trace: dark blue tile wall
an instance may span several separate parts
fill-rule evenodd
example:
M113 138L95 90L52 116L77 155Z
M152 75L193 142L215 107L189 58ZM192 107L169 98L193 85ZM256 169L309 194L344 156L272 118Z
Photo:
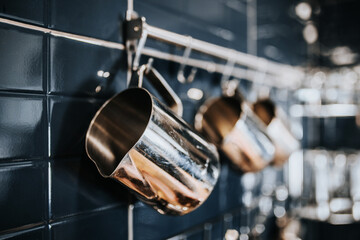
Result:
M107 1L95 0L84 1L80 0L48 0L51 6L50 9L51 15L49 25L52 28L69 32L98 38L106 40L119 41L121 37L121 26L120 24L124 17L124 13L126 10L126 0L111 0Z
M21 29L9 26L10 25L0 24L0 50L1 54L0 63L0 77L1 75L0 89L37 91L43 91L44 65L44 36L40 33Z
M126 87L126 57L125 52L21 28L0 23L0 239L128 239L128 205L131 198L127 190L119 184L101 177L95 166L86 156L84 149L84 137L91 118L105 100ZM173 217L160 215L149 207L135 200L134 217L134 239L156 240L177 236L181 239L222 239L227 228L240 228L241 174L230 166L223 156L221 177L209 199L199 209L183 217ZM216 44L246 51L246 0L187 0L181 1L135 0L135 8L150 24ZM32 1L18 0L0 0L0 17L66 32L122 43L122 22L125 16L126 0L36 0ZM178 64L155 60L154 65L177 91L184 104L184 119L192 124L196 110L207 98L222 93L218 86L221 76L199 70L193 83L188 85L179 84L176 79ZM294 50L289 42L297 38L297 30L286 27L264 40L259 41L260 55L269 57L264 50L268 45L275 46L285 57L276 60L286 62L297 62L299 50ZM277 19L276 15L280 10L275 10L259 16L259 25L267 23L278 29L279 22L286 23L289 19L286 14ZM167 52L182 54L183 50L150 40L145 44ZM188 98L187 92L192 86L204 90L204 97L199 101ZM192 55L202 59L210 58L193 52ZM276 5L261 0L259 5ZM261 20L262 16L267 16L273 21ZM143 57L142 62L148 59Z
M0 148L0 161L4 159L35 158L45 156L46 138L45 118L46 112L44 97L36 95L19 95L4 93L0 93L0 113L1 111L0 120L0 139L1 143Z
M71 40L55 37L50 37L50 69L49 90L50 94L63 95L96 97L109 98L117 92L120 85L123 89L126 83L122 80L126 78L125 72L118 70L126 68L124 57L121 51L88 44L85 44ZM108 72L110 76L104 77L98 73L99 71Z
M40 226L38 227L34 227L34 228L16 232L5 235L2 236L1 239L16 240L25 240L29 239L38 240L48 239L47 236L48 235L47 232L48 232L45 226Z
M49 103L49 107L50 145L50 156L54 157L73 156L79 156L84 153L84 141L87 128L96 111L101 105L103 101L83 98L76 98L60 96L52 96L48 98Z
M44 24L45 12L45 5L47 1L43 0L36 0L32 1L22 0L0 0L0 16L2 16L14 19L37 24L42 25Z
M47 164L43 161L38 160L38 161L18 163L4 163L0 165L1 169L0 176L0 186L1 191L0 202L0 210L1 214L0 223L0 232L5 232L5 230L22 227L25 225L43 224L46 218L47 204Z
M126 206L128 194L122 186L109 179L104 179L99 174L94 164L86 158L73 159L62 159L51 163L52 172L51 175L51 210L52 208L51 215L52 219L56 219L71 215L94 211L105 207L122 206Z
M274 0L270 1L264 0L257 0L258 26L258 55L275 61L295 65L300 65L305 63L307 48L306 42L304 40L302 35L303 25L296 16L294 12L294 5L300 1L294 1Z
M54 223L50 225L51 239L57 240L68 239L89 239L93 240L104 239L127 239L127 215L126 208L120 207L122 208L113 208L100 211L84 216L78 216L74 218L67 219L63 221Z

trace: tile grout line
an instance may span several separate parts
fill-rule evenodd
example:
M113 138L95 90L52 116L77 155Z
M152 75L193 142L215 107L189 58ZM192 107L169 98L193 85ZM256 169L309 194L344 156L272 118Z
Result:
M19 27L49 34L57 37L61 37L77 41L91 44L119 50L124 50L125 48L123 44L104 40L99 39L91 37L88 37L80 35L50 29L43 27L36 26L31 24L24 23L4 18L0 18L0 23L3 23Z

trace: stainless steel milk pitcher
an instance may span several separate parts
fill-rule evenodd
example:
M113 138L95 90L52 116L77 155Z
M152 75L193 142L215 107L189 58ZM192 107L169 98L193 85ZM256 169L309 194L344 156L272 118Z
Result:
M95 163L102 177L110 177L120 182L129 188L144 202L151 205L159 212L163 214L183 215L192 211L201 205L208 197L212 191L218 179L220 168L217 150L213 144L209 143L192 130L190 126L181 119L182 103L167 83L156 70L148 64L140 67L138 71L134 72L129 88L116 95L106 102L96 114L90 124L86 137L86 151L91 160ZM144 75L163 96L163 99L170 105L171 110L145 89L141 87Z

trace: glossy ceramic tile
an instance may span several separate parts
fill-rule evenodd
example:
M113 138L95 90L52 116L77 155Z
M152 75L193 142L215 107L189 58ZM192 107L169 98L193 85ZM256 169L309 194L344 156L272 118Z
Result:
M295 16L293 3L283 4L277 0L278 4L272 2L260 0L262 1L258 1L258 55L272 60L292 65L300 65L304 63L307 58L306 54L307 50L307 46L305 40L303 39L302 32L304 27L302 23L298 21L297 17ZM295 44L297 48L293 48Z
M171 237L177 233L181 232L187 229L190 225L188 221L188 215L182 216L168 216L160 214L150 207L146 206L140 202L136 202L134 210L134 239L137 240L163 239L166 238ZM162 229L166 229L166 231L162 231Z
M302 239L311 240L330 240L343 239L347 240L358 239L360 238L360 233L358 230L360 226L360 223L341 225L332 225L328 223L324 222L303 219L301 222L304 226L304 230L301 234Z
M83 43L63 38L51 37L50 42L51 53L50 56L50 73L49 92L53 94L87 96L102 98L111 97L120 87L124 88L126 85L126 75L124 71L126 68L126 58L122 51Z
M127 4L125 0L107 0L109 1L93 0L84 1L78 0L49 0L51 3L51 25L53 28L68 32L114 41L120 41L122 33L121 29L121 20L124 19Z
M172 236L176 234L192 227L203 223L208 220L213 218L220 213L219 202L219 188L217 184L212 193L209 197L199 208L188 214L183 216L170 216L162 215L157 212L150 207L144 205L143 203L139 202L135 205L134 214L134 228L135 234L134 239L161 239ZM162 229L166 229L166 231L162 231Z
M158 27L181 34L188 35L198 39L223 46L229 46L231 42L234 38L234 34L230 30L224 29L221 27L207 24L202 21L198 21L194 20L190 17L186 16L187 17L176 14L172 14L168 11L163 11L162 9L150 4L143 2L136 4L139 15L146 17L146 22L154 26ZM164 21L164 19L171 19L171 21ZM221 34L225 32L225 35Z
M61 222L51 224L51 239L55 240L72 239L81 239L96 240L101 239L105 240L120 239L127 239L127 208L115 208L106 210L75 218L68 219Z
M46 163L39 161L35 161L33 162L29 162L10 164L0 164L0 210L1 214L0 223L0 233L8 229L12 229L32 224L40 224L45 221L46 215L45 215L47 208L46 194L47 186L47 168Z
M222 227L222 222L220 221L218 221L212 224L211 235L211 239L214 240L222 240L224 236L224 233Z
M360 147L360 143L356 139L360 132L359 128L356 124L355 118L353 117L327 118L307 117L303 119L304 138L303 139L304 147L309 148L314 148L318 146L334 150L343 148L348 149L357 149Z
M50 154L52 157L73 156L83 156L85 152L84 144L85 136L89 123L96 112L101 105L103 101L96 101L92 99L71 98L69 97L53 96L49 97L50 123Z
M54 219L70 215L75 215L84 212L115 205L122 205L126 208L128 197L128 191L121 185L112 180L103 178L99 173L95 165L91 160L85 157L82 159L61 159L54 161L51 165L51 206L52 211L51 218Z
M194 0L192 1L188 1L187 4L186 8L187 10L187 14L193 17L195 22L196 20L194 19L198 19L198 21L203 21L207 23L209 25L211 24L224 27L227 27L229 23L229 19L226 18L224 4L219 0ZM206 11L200 11L200 9L203 9L206 5Z
M186 240L196 240L203 239L204 234L203 229L197 229L197 230L189 232L190 233L186 233Z
M234 168L236 167L229 166L228 175L226 181L226 193L227 197L226 201L226 205L225 209L227 210L231 210L237 207L241 204L242 189L241 184L241 177L242 175L240 171L240 170Z
M44 108L44 101L42 97L34 96L30 95L16 96L12 94L0 94L0 154L0 159L17 158L32 158L44 156L46 152L46 131L44 117L45 113Z
M36 227L32 229L28 229L13 233L2 235L0 235L0 239L17 240L38 240L47 239L47 235L46 227L44 226L39 226L41 227Z
M332 149L347 148L355 149L359 149L360 147L360 142L356 140L360 134L360 129L355 120L354 117L343 117L337 119L336 122L335 128L333 129L330 127L328 131L324 131L325 135L324 139L325 141L324 145L327 146ZM323 124L327 124L326 122ZM331 127L331 122L330 125Z
M1 54L0 63L0 74L1 78L0 85L0 89L22 90L39 91L43 91L43 77L44 65L43 61L44 41L44 36L38 32L23 30L19 28L15 28L5 24L0 24L0 50Z
M43 25L44 24L45 8L45 1L47 0L35 0L31 1L23 0L3 0L1 1L0 2L0 16L6 16L4 17L14 18L14 19Z
M167 12L171 11L173 15L181 15L185 12L187 8L186 8L188 0L181 1L177 1L169 2L171 1L152 0L140 0L135 4L142 3L148 4L152 6L156 6L158 8L163 10L161 11Z
M321 118L316 118L304 117L302 120L303 130L303 134L304 136L302 140L302 147L305 148L314 148L317 146L322 146L322 142L321 129L323 129L323 124Z

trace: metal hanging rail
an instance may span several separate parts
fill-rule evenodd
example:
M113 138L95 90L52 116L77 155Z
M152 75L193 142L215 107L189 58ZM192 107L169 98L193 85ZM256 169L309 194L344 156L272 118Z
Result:
M262 58L256 56L213 44L187 36L179 34L156 27L149 25L143 19L142 30L146 36L145 37L144 42L148 37L171 44L183 47L187 49L191 43L191 50L225 60L229 63L240 65L242 68L237 67L233 67L229 75L235 77L246 78L247 80L256 81L259 79L259 73L267 76L266 77L264 84L280 87L295 88L299 87L306 74L300 69L289 65L278 63ZM224 73L227 67L223 65L201 60L187 58L186 65L205 69ZM182 64L185 62L184 57L164 53L149 49L142 46L139 53L168 60L178 62ZM134 11L134 4L133 0L128 0L127 19L128 20L137 15ZM139 55L135 57L135 62L138 62ZM251 70L247 70L243 68L253 69Z
M64 32L50 29L16 21L3 18L0 18L0 23L6 24L32 30L49 34L53 36L65 38L77 41L104 47L109 48L120 50L125 50L125 46L121 43L113 42L85 36ZM210 72L214 72L223 73L226 67L224 64L218 64L213 62L191 58L187 59L187 65L206 70ZM155 58L179 63L183 63L183 56L180 56L168 53L162 52L158 50L150 48L143 48L141 52L144 55ZM245 79L256 82L261 80L257 71L235 67L234 67L232 71L232 75L233 77ZM267 80L264 84L277 87L290 87L294 86L294 82L290 81L285 82L271 75L268 75Z
M236 78L249 80L250 81L255 82L274 87L283 88L290 88L294 89L297 87L299 82L293 81L283 81L279 78L271 74L266 76L266 81L263 81L264 74L260 73L258 71L236 67L234 67L231 72L231 76ZM205 70L211 72L224 73L226 69L226 65L203 60L196 59L192 58L188 58L186 62L188 67L189 66ZM140 52L144 55L155 58L174 62L179 63L183 63L183 56L176 55L159 51L151 48L145 48Z
M228 61L233 61L238 65L250 68L254 70L272 75L279 78L279 82L287 81L282 85L292 87L298 87L304 77L304 72L291 66L274 62L269 60L241 52L228 48L223 47L200 40L191 38L191 49L202 53L208 55ZM189 43L189 37L158 28L145 23L144 24L144 29L147 33L147 36L151 38L179 46L186 47ZM268 85L274 85L273 83Z
M191 49L195 51L231 62L231 61L243 67L233 67L229 75L233 77L245 79L271 86L282 88L290 88L294 89L300 86L305 75L303 71L294 67L287 65L273 62L268 60L220 46L203 41L191 38ZM54 36L66 38L90 44L121 50L125 50L125 46L122 43L107 41L99 39L50 29L20 22L4 18L0 18L0 23L3 23L37 31L47 33ZM182 35L158 28L144 23L144 31L146 31L148 37L186 48L188 46L190 37ZM206 70L212 72L224 73L228 67L224 64L220 64L208 61L191 58L186 59L186 65ZM141 53L148 56L175 62L182 64L184 61L184 57L168 53L165 53L155 49L147 48L143 48Z

